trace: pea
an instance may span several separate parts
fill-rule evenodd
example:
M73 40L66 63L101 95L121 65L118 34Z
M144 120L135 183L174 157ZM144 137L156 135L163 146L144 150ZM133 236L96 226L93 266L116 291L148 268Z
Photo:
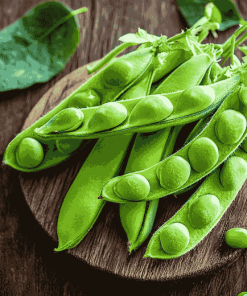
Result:
M66 108L58 113L44 125L39 128L36 128L35 131L38 134L48 134L54 132L59 133L63 132L76 130L82 123L84 118L84 116L83 112L78 109L74 108Z
M32 138L27 137L22 140L17 148L16 155L16 159L19 165L25 168L32 168L37 166L40 165L43 160L44 156L44 153L42 145L36 140Z
M212 222L216 219L219 213L220 207L220 203L218 198L214 195L210 194L206 194L199 197L195 200L193 202L189 207L188 218L191 224L194 228L203 228Z
M150 185L147 179L141 175L135 174L130 174L128 175L123 177L119 182L115 184L114 189L113 189L116 195L121 198L133 201L139 201L143 199L149 194L150 190Z
M244 116L239 112L234 110L229 109L221 113L219 116L215 126L215 130L218 138L222 143L230 145L235 143L239 141L239 140L242 136L246 128L246 120Z
M158 122L166 118L171 114L173 110L173 106L169 99L167 97L159 95L151 95L145 98L144 98L137 103L133 109L130 115L129 119L129 123L132 125L143 125Z
M244 159L240 158L242 157L232 156L225 162L220 173L220 179L221 183L225 190L233 190L239 186L240 183L241 185L246 178L247 176L247 163Z
M122 60L118 59L110 64L104 71L104 73L103 77L106 85L109 86L122 86L126 85L133 80L133 73L134 75L133 67L131 63L125 60Z
M225 233L225 240L228 245L233 248L247 248L247 230L242 228L232 228Z
M69 100L68 107L81 108L94 107L100 105L100 102L101 100L98 94L94 90L90 89L83 92L80 92L76 94Z
M208 170L214 166L217 162L219 157L219 152L217 147L215 143L210 139L206 137L201 137L193 142L190 146L188 151L188 155L190 162L191 165L194 170L198 172L204 172Z
M170 225L169 225L163 229L160 233L160 240L162 247L164 251L170 254L175 254L179 253L185 249L189 242L190 237L188 229L182 224L180 223L174 223Z
M180 96L179 101L179 103L176 109L176 112L180 113L180 117L188 114L192 114L203 110L210 106L214 101L215 99L215 92L213 88L209 86L196 86L188 89L184 90Z
M241 292L241 293L236 296L247 296L247 292Z
M110 103L105 103L105 104L98 107L98 108L92 117L89 121L88 126L88 128L95 132L96 131L100 131L109 129L117 126L123 122L127 117L127 111L125 107L122 104L114 102L108 102Z
M176 189L182 186L188 179L190 175L191 169L190 165L186 160L179 156L172 156L168 158L168 159L161 163L161 164L157 169L157 176L159 180L162 187L166 189Z

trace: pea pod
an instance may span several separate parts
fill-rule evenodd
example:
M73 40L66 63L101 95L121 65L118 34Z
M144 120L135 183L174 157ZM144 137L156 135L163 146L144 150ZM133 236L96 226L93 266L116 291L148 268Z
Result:
M220 167L210 174L196 192L189 199L181 209L170 219L159 228L151 238L144 257L148 257L162 259L169 259L178 257L184 255L192 249L214 228L237 195L242 186L246 180L247 176L247 154L238 148L231 157L223 164L222 169ZM232 188L227 188L222 184L222 180L228 184L229 179L234 180ZM222 173L222 170L226 170L227 174ZM230 237L229 241L233 241ZM229 167L229 162L231 163Z
M107 108L106 104L103 106L84 109L81 109L84 115L84 120L81 127L74 131L58 133L44 133L38 129L34 131L36 136L41 139L87 139L98 138L133 132L152 132L169 126L182 125L195 121L204 117L216 109L224 99L240 82L240 78L237 74L235 77L207 86L195 86L189 89L166 94L159 94L136 98L126 101L121 101L115 102L115 107L112 112L102 111L102 109ZM98 124L98 132L96 128L92 129L90 125L98 115L98 113L104 113L106 125ZM115 118L111 117L114 112ZM122 116L123 112L127 116ZM113 126L115 121L115 128Z
M59 145L59 141L64 139L57 139L54 141L39 138L33 133L35 129L43 126L62 111L67 108L96 104L102 104L107 102L114 101L120 97L125 91L141 79L152 63L154 54L150 49L144 49L137 52L132 52L127 55L121 57L108 65L103 69L89 79L51 111L37 121L31 126L19 134L11 141L6 150L4 156L4 163L18 170L28 172L32 172L44 169L57 164L68 158L71 154L57 149L56 141ZM16 152L18 147L25 138L31 138L40 143L43 149L44 157L42 161L38 166L32 167L25 167L21 166L16 157ZM85 143L81 145L82 149L88 143ZM119 67L123 69L117 74ZM127 70L127 74L123 72ZM75 150L78 146L76 144Z
M59 213L57 228L57 233L59 241L58 248L54 251L61 251L66 249L75 247L79 243L92 227L105 203L105 201L97 199L103 184L110 178L116 175L119 170L133 135L125 135L121 136L104 139L100 139L96 144L80 170L66 195Z
M133 173L131 174L143 177L138 185L142 189L142 183L148 183L151 191L142 193L138 192L139 201L145 201L157 199L183 189L197 182L207 175L225 161L228 156L232 154L245 138L247 134L246 125L246 119L241 113L241 109L233 111L232 106L237 106L239 86L234 89L234 90L224 101L216 112L207 126L198 136L177 152L159 163L145 170ZM124 178L120 176L109 180L104 186L101 193L104 200L120 203L130 201L123 198L121 190L119 190L119 186L128 190L128 186L125 186L125 179L129 175L125 175Z
M125 173L129 173L136 170L144 169L160 161L161 157L165 157L171 153L174 146L176 137L180 130L181 126L170 128L149 134L138 134L136 138L126 166ZM150 202L136 203L130 203L120 204L120 217L122 225L128 237L129 243L129 252L138 248L146 239L151 232L158 206L158 199Z

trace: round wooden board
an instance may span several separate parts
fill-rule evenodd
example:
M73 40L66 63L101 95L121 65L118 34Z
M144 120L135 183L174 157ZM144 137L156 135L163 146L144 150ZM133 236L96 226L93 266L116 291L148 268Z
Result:
M183 256L169 260L162 260L147 258L143 258L148 243L153 233L166 221L174 215L177 210L181 208L191 194L191 191L177 197L173 195L161 199L152 232L144 244L129 255L126 234L122 228L119 216L119 204L110 203L106 204L93 227L78 246L65 252L95 267L122 277L140 280L163 281L182 279L202 275L208 275L234 262L244 250L234 249L227 246L224 240L224 235L227 230L233 227L247 227L246 208L247 183L246 183L217 226L192 250ZM33 173L20 173L20 183L26 200L34 216L45 231L57 242L56 227L59 211L63 200L69 188L88 154L87 152L73 156L64 162L54 167ZM47 113L90 77L87 73L86 65L69 74L53 86L41 99L31 112L22 129L27 128L39 118Z

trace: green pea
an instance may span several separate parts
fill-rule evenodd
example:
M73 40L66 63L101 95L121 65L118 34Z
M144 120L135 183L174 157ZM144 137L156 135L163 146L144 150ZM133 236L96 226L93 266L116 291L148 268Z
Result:
M241 292L241 293L236 296L247 296L247 292Z
M130 115L129 122L130 124L137 125L141 125L153 123L158 122L166 118L171 114L173 110L173 106L169 99L167 97L159 95L151 95L139 101L133 109Z
M107 86L122 86L126 85L133 80L134 70L133 72L133 67L131 63L125 60L121 60L119 59L113 62L104 70L104 74L103 77Z
M63 139L61 140L56 140L56 146L59 151L67 154L72 152L78 149L83 141L76 139L67 139L63 140Z
M90 89L76 94L69 100L68 107L82 108L93 107L100 105L100 102L101 100L99 96L94 90Z
M201 137L193 142L190 146L188 150L188 155L190 162L191 165L194 170L198 172L204 172L208 170L214 166L217 162L219 157L219 154L218 149L215 143L210 139L206 137Z
M241 146L246 153L247 151L247 138L245 138L243 142L242 141Z
M105 103L105 104L98 107L98 108L92 117L89 121L88 125L89 129L93 130L94 131L100 131L109 129L117 126L123 122L127 117L127 111L125 107L122 104L114 102L108 102L110 103Z
M188 244L189 242L190 237L188 229L183 224L179 223L174 223L170 225L169 225L163 229L160 233L160 240L162 247L164 251L170 254L176 254L184 250Z
M230 109L221 113L219 116L215 126L215 130L218 138L222 143L231 145L239 141L239 140L242 136L246 128L246 119L240 112Z
M44 157L44 153L42 145L36 140L32 138L27 137L22 140L17 148L16 153L16 159L19 165L25 168L32 168L38 166L42 162Z
M192 114L203 110L210 106L214 101L215 99L215 92L213 88L209 86L197 86L184 90L180 96L179 101L179 103L175 111L181 113L180 116L186 115L188 114Z
M129 200L134 201L139 201L143 199L149 194L150 190L150 185L147 179L141 175L137 174L130 174L120 179L120 181L116 183L113 189L116 195L120 198Z
M247 162L243 159L240 157L235 156L231 156L224 164L220 173L220 180L223 187L227 190L233 190L239 186L239 184L242 184L243 182L247 177Z
M228 245L233 248L247 248L247 230L242 228L232 228L225 233L225 240Z
M190 205L188 214L188 218L191 224L194 228L203 228L212 222L216 219L219 213L220 209L220 203L218 198L214 195L210 194L206 194L201 196L194 200L192 204Z
M182 186L189 178L191 170L190 164L183 158L179 156L172 156L168 158L168 159L161 163L161 164L157 169L157 176L159 180L162 187L166 189L176 189Z
M54 132L58 133L76 130L82 123L84 118L84 116L83 112L78 109L74 108L66 108L58 113L51 119L45 124L39 128L35 128L35 133L40 134L48 134Z

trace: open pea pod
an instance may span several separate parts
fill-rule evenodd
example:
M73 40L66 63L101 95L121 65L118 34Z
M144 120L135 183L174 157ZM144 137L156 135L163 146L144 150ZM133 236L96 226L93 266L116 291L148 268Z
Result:
M210 174L199 188L176 214L159 228L151 238L144 257L148 257L160 259L169 259L178 257L184 255L196 246L217 224L230 205L237 195L247 178L247 154L240 148L233 153L223 165Z
M42 126L34 130L35 136L41 139L88 139L99 138L135 132L143 132L141 133L156 131L168 127L178 125L183 125L198 120L214 111L240 81L240 77L237 75L233 77L211 85L201 86L194 86L183 91L178 91L173 93L161 94L155 94L128 100L108 103L101 106L84 109L80 109L84 117L81 126L73 131L66 132L61 128L56 131L51 121ZM47 132L47 125L52 126ZM74 118L72 111L71 118Z
M172 153L177 136L182 127L183 126L175 126L177 127L172 127L152 133L138 134L136 138L129 157L125 170L125 174L134 171L147 168L163 159L168 155ZM152 229L158 206L159 199L157 199L152 201L136 203L132 202L121 204L119 209L121 222L129 241L129 252L138 248L146 239L149 235Z
M239 86L237 86L231 94L226 98L203 131L189 143L177 152L159 163L147 169L111 179L104 186L102 190L101 195L104 200L120 203L131 201L145 201L152 200L163 197L185 188L197 182L214 170L233 153L245 138L247 134L246 123L246 118L241 112L243 108L239 99ZM132 196L128 201L125 198L124 192L132 190Z
M85 108L95 106L118 99L124 92L143 78L145 73L149 71L154 58L154 53L148 49L141 50L132 52L125 56L123 56L111 63L88 80L83 84L51 111L37 121L31 126L16 136L9 144L4 154L4 163L18 170L26 172L32 172L41 170L57 164L67 159L75 149L83 149L88 146L88 142L82 143L76 141L72 139L65 141L58 139L54 140L38 138L34 133L35 129L45 124L55 116L57 118L52 122L56 125L63 124L63 129L70 128L67 126L71 123L74 129L83 119L83 114L75 108ZM73 119L67 123L63 121L63 116L69 113L68 108L72 110ZM24 161L18 162L18 155L21 151L23 155ZM69 149L63 149L66 145L70 145Z

